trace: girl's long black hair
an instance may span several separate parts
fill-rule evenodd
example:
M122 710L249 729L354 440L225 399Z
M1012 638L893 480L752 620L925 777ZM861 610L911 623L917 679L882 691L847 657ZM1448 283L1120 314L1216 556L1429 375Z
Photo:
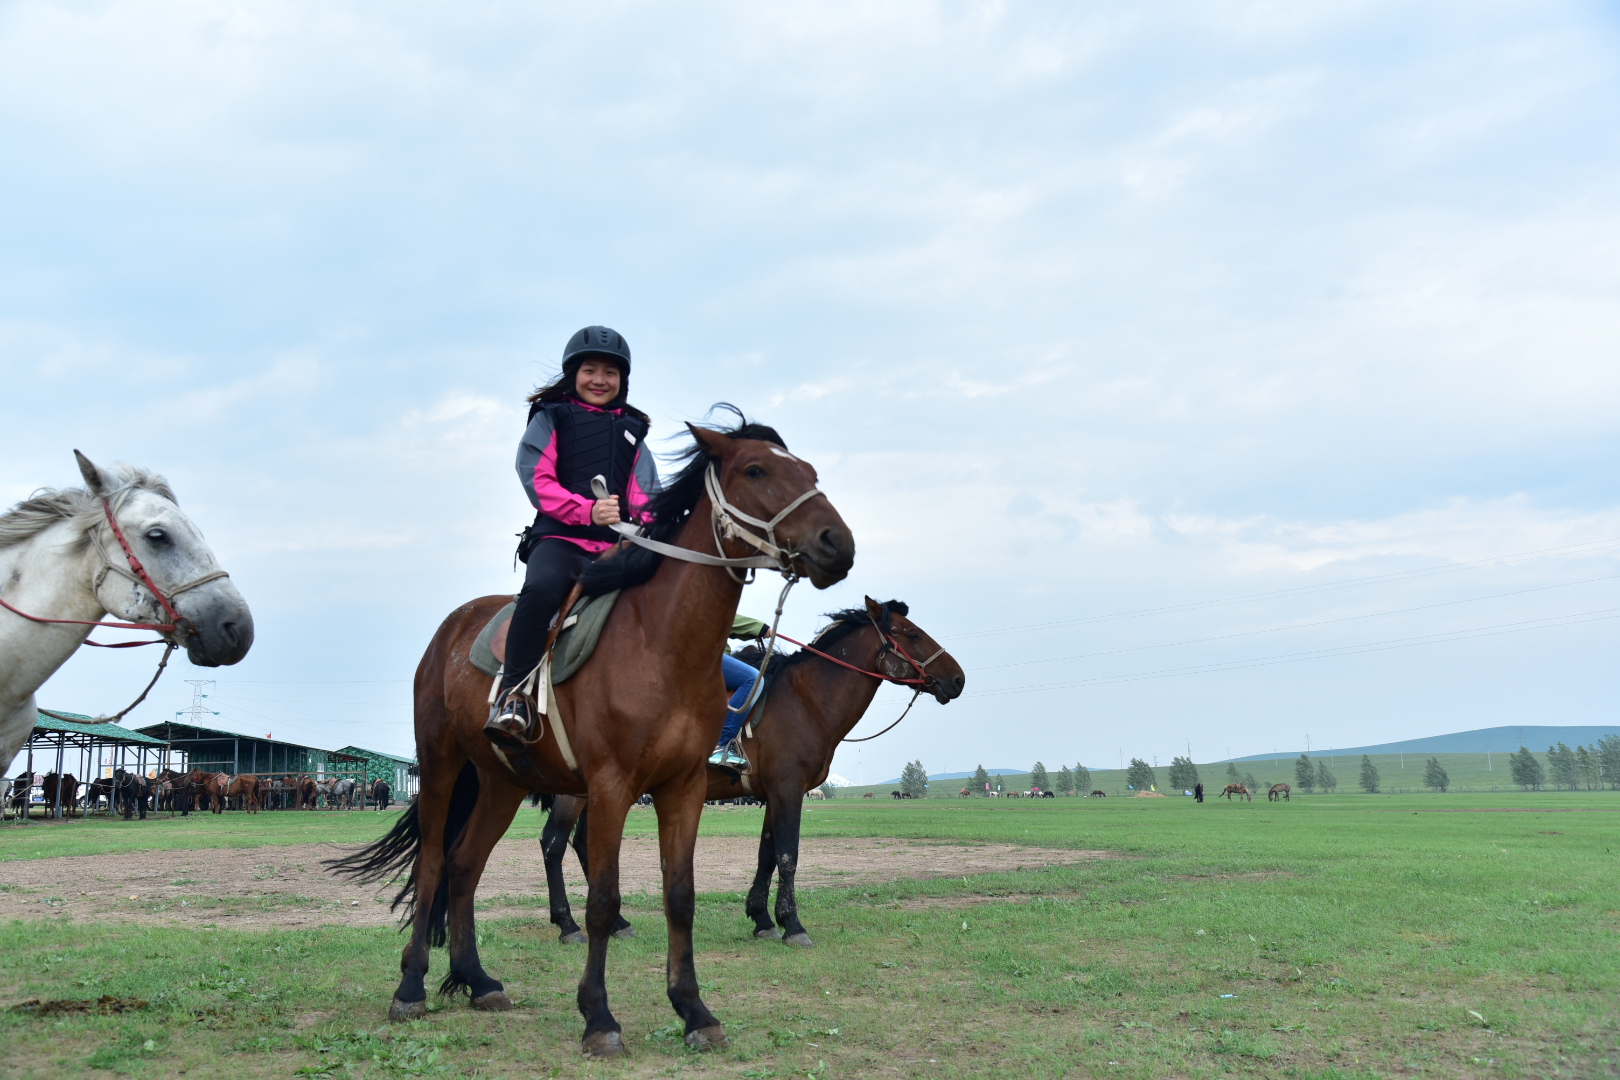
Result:
M686 461L685 466L650 499L643 511L654 519L646 534L652 539L673 544L704 491L704 473L713 459L694 438L692 444L671 457L672 462ZM586 595L595 596L641 584L652 577L664 557L640 546L631 546L608 557L587 564L579 577ZM786 445L774 428L749 421L737 406L721 402L710 411L731 412L737 419L736 427L715 429L730 438L766 441L786 449Z
M569 400L578 401L576 386L578 370L587 358L605 359L618 365L622 377L620 395L603 408L610 410L620 409L650 427L651 421L647 414L627 402L629 378L615 357L595 354L580 354L567 360L558 376L551 383L537 388L526 399L530 406L527 420L532 421L535 415L543 405Z

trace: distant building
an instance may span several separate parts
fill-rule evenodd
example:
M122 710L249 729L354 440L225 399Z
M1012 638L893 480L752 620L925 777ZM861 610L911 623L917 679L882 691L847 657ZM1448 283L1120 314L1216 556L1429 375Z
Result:
M389 784L394 796L402 800L416 794L418 782L418 768L415 760L351 745L341 748L338 752L363 761L365 780L372 782L381 779Z

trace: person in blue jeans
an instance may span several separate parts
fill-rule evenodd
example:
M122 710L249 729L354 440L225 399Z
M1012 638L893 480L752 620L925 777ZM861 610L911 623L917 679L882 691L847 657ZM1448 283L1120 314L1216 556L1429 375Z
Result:
M759 670L728 653L722 656L722 671L726 689L732 692L728 704L726 720L715 751L709 758L710 763L735 768L747 768L748 761L734 744L746 718L746 712L740 711L747 702L760 675ZM758 639L767 631L767 625L759 620L740 615L735 618L730 637L737 639Z

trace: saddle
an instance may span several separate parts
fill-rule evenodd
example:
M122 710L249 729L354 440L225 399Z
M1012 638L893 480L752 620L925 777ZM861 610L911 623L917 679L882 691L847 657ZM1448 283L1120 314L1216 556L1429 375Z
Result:
M595 597L583 597L581 586L576 583L551 626L540 664L514 689L530 702L531 727L530 742L537 742L544 737L548 717L566 767L578 774L578 764L560 716L554 692L555 685L573 676L592 655L619 593L615 591ZM500 689L513 603L503 608L480 633L469 653L469 661L493 679L489 701L495 705ZM516 774L518 770L505 751L495 745L496 756Z
M563 683L580 669L593 653L607 618L619 594L615 591L595 597L580 597L577 585L563 605L568 614L552 627L553 636L546 653L552 664L551 682ZM510 624L516 602L504 606L482 629L469 652L469 659L475 668L492 678L500 676L505 661Z

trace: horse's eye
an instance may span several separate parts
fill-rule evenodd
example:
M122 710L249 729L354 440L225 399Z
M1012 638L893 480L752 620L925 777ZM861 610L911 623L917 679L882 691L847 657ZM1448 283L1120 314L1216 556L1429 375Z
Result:
M761 478L766 475L766 471L763 467L757 465L750 465L745 469L744 473L748 478L755 479Z
M908 631L907 634L908 638L912 640L920 640L920 634L914 631Z
M146 538L155 544L166 544L170 542L169 536L162 528L154 527L146 532Z

